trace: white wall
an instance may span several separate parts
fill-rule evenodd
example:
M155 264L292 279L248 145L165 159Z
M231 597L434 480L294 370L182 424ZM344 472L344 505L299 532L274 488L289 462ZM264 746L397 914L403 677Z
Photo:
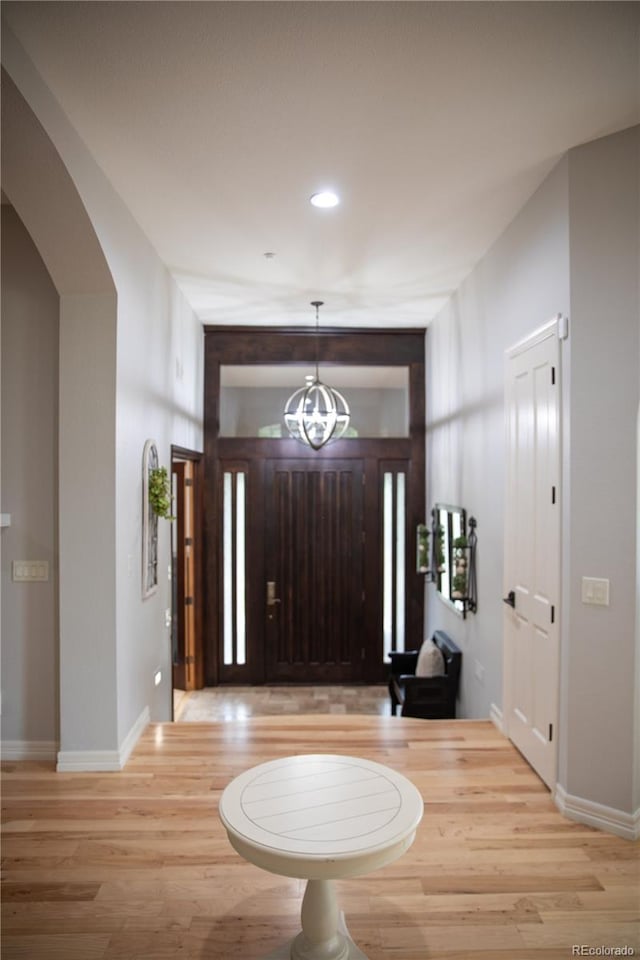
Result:
M426 590L426 635L441 627L463 648L459 717L488 717L491 704L502 705L503 531L504 465L504 351L559 312L569 312L568 255L568 162L561 161L429 327L426 336L426 419L427 503L430 509L437 501L461 506L477 519L478 613L463 620L441 601L432 584ZM476 660L485 671L482 683L475 675Z
M11 514L11 526L2 530L2 735L4 741L47 743L52 750L58 738L58 636L57 615L58 551L56 518L58 457L58 330L59 298L54 285L26 229L11 206L2 205L2 445L1 512ZM49 565L49 581L37 583L12 583L12 561L21 559L46 560Z

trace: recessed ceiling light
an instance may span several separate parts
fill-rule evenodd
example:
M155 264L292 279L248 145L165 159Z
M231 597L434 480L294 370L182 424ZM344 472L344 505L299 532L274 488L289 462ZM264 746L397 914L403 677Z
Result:
M310 197L310 202L313 206L321 208L329 208L337 206L340 202L338 195L332 191L328 190L315 193Z

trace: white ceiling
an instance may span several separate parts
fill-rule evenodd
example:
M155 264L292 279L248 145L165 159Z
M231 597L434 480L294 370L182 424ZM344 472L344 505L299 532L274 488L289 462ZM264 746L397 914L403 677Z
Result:
M425 326L569 147L638 123L638 30L640 7L637 3L511 2L57 2L3 2L2 13L82 137L205 323L314 324L311 299L324 299L321 321L326 326ZM343 197L341 207L320 212L308 204L309 195L329 184Z

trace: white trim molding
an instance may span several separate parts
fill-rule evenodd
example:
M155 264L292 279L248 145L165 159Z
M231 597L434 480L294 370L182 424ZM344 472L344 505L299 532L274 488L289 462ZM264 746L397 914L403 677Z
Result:
M142 712L132 727L118 750L76 751L59 751L57 758L57 772L116 772L123 769L140 736L150 721L150 713L148 705Z
M559 325L562 314L556 314L553 318L548 321L514 344L505 351L506 357L513 357L529 349L530 347L543 341L550 337L559 338Z
M506 736L504 725L503 711L497 706L498 705L491 703L489 715L491 720L499 731Z
M119 757L119 751L100 750L92 751L72 751L58 751L56 771L60 773L73 772L116 772L122 769Z
M14 740L5 740L1 742L0 750L3 761L55 761L58 748L58 743L55 741L36 741Z
M640 808L632 814L591 801L568 794L562 786L556 785L554 798L556 805L562 814L568 818L584 824L616 835L628 840L636 840L640 838Z
M150 721L150 711L148 706L146 706L130 730L127 736L121 745L119 751L121 768L123 768L128 760L136 744L144 730Z

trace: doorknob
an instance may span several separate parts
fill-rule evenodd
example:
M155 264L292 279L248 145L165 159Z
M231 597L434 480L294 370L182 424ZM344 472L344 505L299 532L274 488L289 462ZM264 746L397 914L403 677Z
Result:
M516 604L516 598L515 591L511 590L506 598L503 598L503 602L507 604L513 608L515 608Z
M276 581L268 581L267 583L266 600L267 606L273 606L281 602L280 599L275 596L276 590Z

